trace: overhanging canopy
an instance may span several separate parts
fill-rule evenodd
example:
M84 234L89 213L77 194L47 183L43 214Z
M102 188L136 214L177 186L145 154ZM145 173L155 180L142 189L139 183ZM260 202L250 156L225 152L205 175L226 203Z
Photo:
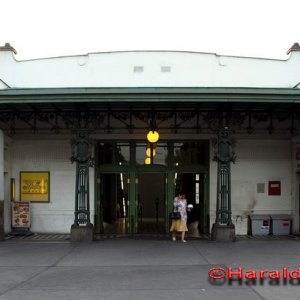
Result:
M132 88L121 87L117 88L59 88L13 89L6 89L0 90L0 104L19 103L50 103L48 102L57 103L67 102L80 103L95 102L99 103L124 102L159 102L171 102L175 103L182 102L220 102L259 103L263 102L268 103L300 103L300 89L292 88L204 88L200 87L164 88Z
M210 132L225 123L235 130L243 132L249 132L266 130L270 133L277 131L293 133L300 131L300 89L235 88L125 88L54 88L20 89L8 89L0 90L0 128L6 131L12 132L28 130L34 132L49 130L58 132L84 126L98 132L127 132L132 133L147 129L151 119L155 118L161 130L176 132Z

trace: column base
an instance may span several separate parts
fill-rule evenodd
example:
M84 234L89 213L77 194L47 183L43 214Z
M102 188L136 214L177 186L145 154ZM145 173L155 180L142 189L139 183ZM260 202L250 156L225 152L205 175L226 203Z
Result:
M70 238L71 242L92 242L94 238L94 236L93 232L94 232L93 228L93 224L90 224L86 226L80 226L73 224L71 227L71 236Z
M236 240L235 231L235 226L233 225L221 225L216 223L214 224L213 225L211 235L211 240L224 242L225 241L230 241L234 242Z

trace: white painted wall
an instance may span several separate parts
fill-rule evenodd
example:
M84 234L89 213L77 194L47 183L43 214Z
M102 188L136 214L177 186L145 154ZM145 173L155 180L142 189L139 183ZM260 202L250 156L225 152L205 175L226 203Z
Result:
M293 198L292 179L293 175L292 160L292 144L290 140L282 140L270 139L270 136L265 139L237 139L236 151L237 157L236 163L231 165L232 193L232 215L233 221L236 226L236 234L247 234L247 218L249 214L290 214L295 218L297 213L293 206ZM210 169L210 200L211 226L215 221L216 197L216 181L217 163L212 161ZM281 181L281 196L268 196L268 181L278 180ZM257 183L265 183L265 193L257 193Z
M294 218L297 214L294 203L294 191L292 186L293 174L292 151L292 141L284 139L238 139L236 148L237 158L236 164L232 164L232 205L233 221L236 226L236 234L247 234L247 216L252 213L257 214L292 214ZM25 139L18 137L13 140L11 159L12 177L16 179L17 194L15 199L20 200L19 185L19 171L50 171L50 203L32 203L32 231L36 232L61 233L69 233L74 219L75 175L75 164L71 164L69 160L71 152L69 138L62 140L47 140L47 136L40 140L36 138L30 139ZM216 183L217 163L210 160L210 206L211 226L215 221L216 197ZM281 180L281 196L268 196L268 184L269 180ZM90 168L91 217L93 221L94 211L94 169ZM265 193L257 194L257 183L265 183ZM211 147L211 160L213 150Z
M300 81L300 51L293 51L287 60L280 60L216 55L212 53L205 53L170 51L143 51L121 52L93 53L84 55L39 59L17 62L12 51L0 51L0 79L13 88L73 87L277 87L295 87ZM134 71L134 67L142 67L144 71L138 72ZM163 72L161 67L169 67L171 72ZM7 88L2 82L0 89Z
M76 165L71 163L69 159L71 155L70 139L62 140L47 140L41 140L15 139L13 144L12 177L16 178L17 195L16 199L20 200L20 190L19 171L50 171L50 203L31 203L31 221L32 225L31 230L34 232L47 233L69 233L71 225L74 221L75 195L75 183ZM92 168L90 170L90 183L91 219L93 223L94 211L94 172Z

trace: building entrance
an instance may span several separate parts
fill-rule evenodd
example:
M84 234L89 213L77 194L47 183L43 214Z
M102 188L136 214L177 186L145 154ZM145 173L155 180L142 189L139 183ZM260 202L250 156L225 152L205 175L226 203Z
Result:
M181 191L185 193L189 204L193 204L194 208L188 215L188 223L192 235L198 235L202 233L209 233L209 215L208 174L209 166L207 141L201 141L177 143L172 141L156 144L156 155L150 165L146 164L145 157L146 143L140 142L111 142L99 142L96 147L95 184L95 232L105 234L165 234L169 232L170 225L169 214L172 210L175 194Z
M115 234L119 235L131 233L148 234L160 234L165 232L166 220L166 194L165 173L140 173L136 176L136 180L130 181L128 173L124 172L119 173L106 173L98 175L98 214L96 211L97 232L105 234Z
M138 233L148 234L165 233L166 200L165 183L165 174L161 173L143 173L138 175L137 201Z

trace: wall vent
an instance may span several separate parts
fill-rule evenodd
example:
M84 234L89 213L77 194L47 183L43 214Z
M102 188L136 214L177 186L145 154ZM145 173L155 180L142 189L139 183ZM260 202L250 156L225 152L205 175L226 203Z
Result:
M171 72L171 67L169 66L161 66L161 72Z
M134 66L134 72L136 73L140 73L144 71L144 67L142 66Z

